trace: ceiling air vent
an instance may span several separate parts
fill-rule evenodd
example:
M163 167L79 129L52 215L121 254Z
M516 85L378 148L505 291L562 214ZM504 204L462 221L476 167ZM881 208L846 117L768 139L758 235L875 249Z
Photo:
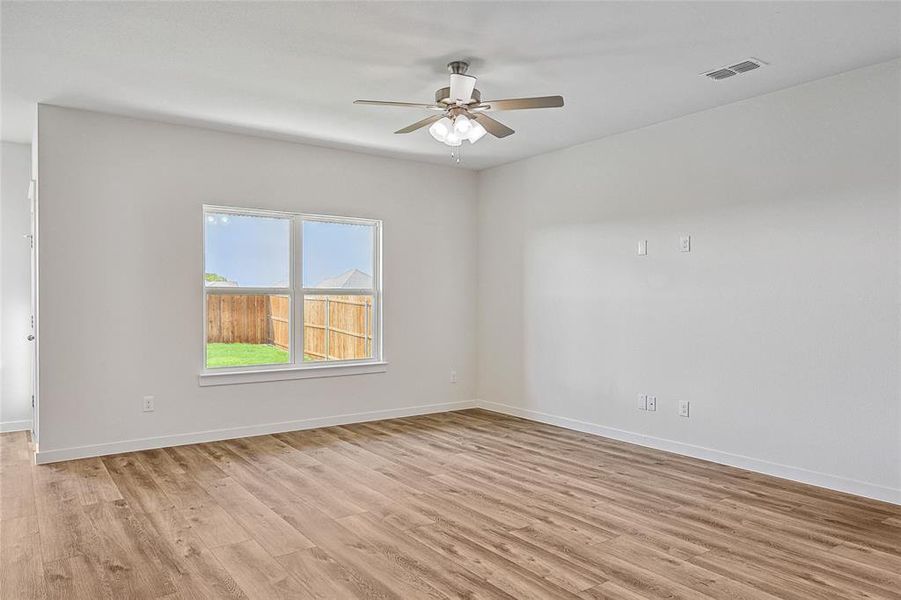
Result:
M747 60L728 67L728 69L737 73L744 73L758 68L762 65L752 60Z
M727 67L723 67L701 74L704 76L714 80L722 80L740 74L746 73L759 68L767 63L750 57L749 59L742 61Z
M715 80L719 80L727 78L733 76L738 73L727 68L723 68L705 74L710 78Z

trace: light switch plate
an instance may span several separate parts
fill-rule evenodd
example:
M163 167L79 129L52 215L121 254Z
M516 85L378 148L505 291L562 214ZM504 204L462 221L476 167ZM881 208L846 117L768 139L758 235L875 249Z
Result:
M690 417L689 413L690 405L689 401L685 400L679 400L679 416L684 417Z
M657 404L657 400L656 396L648 395L647 398L647 411L656 411Z
M646 394L639 394L638 397L638 409L641 410L647 410L647 400L648 398Z
M680 237L680 252L691 252L691 237L687 235Z
M639 256L643 256L647 255L647 240L640 240L638 243L638 254Z

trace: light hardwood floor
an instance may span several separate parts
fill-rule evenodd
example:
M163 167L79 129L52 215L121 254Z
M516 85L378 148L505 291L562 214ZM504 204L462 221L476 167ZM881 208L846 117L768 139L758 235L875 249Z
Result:
M252 598L342 598L644 599L901 599L901 507L890 505L488 412L475 410L133 453L33 467L25 433L0 435L0 596L5 599Z

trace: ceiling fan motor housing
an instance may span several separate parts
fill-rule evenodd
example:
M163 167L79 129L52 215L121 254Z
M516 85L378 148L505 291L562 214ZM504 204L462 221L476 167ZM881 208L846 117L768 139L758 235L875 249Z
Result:
M451 91L449 86L439 89L435 93L435 102L439 104L449 105L454 104L457 100L452 100L450 96ZM481 95L479 90L474 88L467 103L479 103L481 99Z

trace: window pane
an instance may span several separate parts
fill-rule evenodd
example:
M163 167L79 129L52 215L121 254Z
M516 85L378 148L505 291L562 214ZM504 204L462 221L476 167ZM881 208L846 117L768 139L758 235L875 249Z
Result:
M210 368L289 363L290 342L290 301L288 295L263 295L223 294L207 293L206 367Z
M373 289L373 257L374 225L313 221L303 221L303 286L307 288L328 288Z
M369 295L311 295L304 297L304 347L303 358L304 362L332 360L356 360L373 358L373 297Z
M205 216L205 279L207 287L289 287L291 219L225 213L207 212Z

